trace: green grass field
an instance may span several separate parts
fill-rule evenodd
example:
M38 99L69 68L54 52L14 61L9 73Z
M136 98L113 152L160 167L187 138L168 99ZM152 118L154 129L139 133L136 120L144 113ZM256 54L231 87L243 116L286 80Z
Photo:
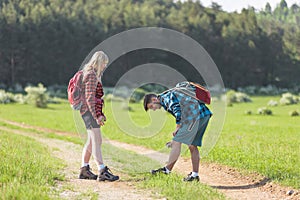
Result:
M50 168L40 167L40 164L35 167L32 162L36 163L35 156L38 151L40 158L49 157L49 152L45 150L47 149L31 139L23 136L15 135L11 133L7 134L1 132L0 137L1 144L6 145L7 149L2 150L0 147L1 152L5 152L4 159L0 159L1 163L8 163L2 166L4 169L0 168L0 180L10 176L12 177L0 187L5 196L1 196L2 199L39 199L38 197L45 199L58 199L57 193L51 194L51 186L55 186L53 180L57 179L56 176L47 179L42 179L40 175L50 174L54 173L54 168ZM117 148L109 144L103 144L102 152L103 150L104 159L109 166L113 166L117 174L120 172L129 176L121 178L124 181L128 181L133 183L138 187L155 191L155 195L165 196L169 199L198 198L200 194L203 200L218 199L225 199L224 195L220 194L214 189L202 184L192 184L182 183L182 178L177 175L173 174L169 176L156 176L154 177L149 174L149 169L160 168L160 164L150 159L132 152ZM16 105L0 105L2 113L6 109L12 111L16 109L20 111L25 115L31 113L37 115L30 118L34 123L27 119L18 117L13 114L6 116L1 116L2 119L7 119L33 125L39 126L44 123L46 127L58 130L71 131L66 129L61 129L57 126L57 122L52 123L52 116L48 118L46 110L40 109L36 109L27 105ZM23 128L0 121L0 125L11 129L39 134L43 137L54 138L75 143L76 144L82 144L82 139L75 132L73 138L68 136L55 135L46 131L35 130L31 128ZM6 161L9 159L15 159L14 155L21 158L15 161L24 162L30 167L26 168L26 172L25 176L28 176L28 183L24 183L23 178L17 176L24 173L22 168L16 163ZM67 104L61 105L50 105L52 115L54 110L64 116L64 114L72 116L72 112L64 113ZM16 151L9 151L10 146L2 142L4 138L7 141L18 147ZM40 171L38 176L31 180L32 174L36 173L37 167ZM22 149L26 149L27 153L35 155L34 157L22 154ZM12 163L14 172L13 174L7 169ZM88 196L97 197L97 194L91 193L82 195ZM30 186L34 189L26 191L26 188ZM52 158L47 161L50 162L57 160ZM14 184L14 187L10 188L7 186ZM50 183L43 184L46 180ZM46 151L40 151L41 147ZM74 123L72 118L70 123ZM27 144L27 140L32 142ZM43 114L44 118L40 119ZM9 182L13 179L13 183ZM43 180L38 181L39 178ZM49 120L47 124L47 119Z
M299 104L295 105L271 107L273 114L272 116L264 116L256 114L258 108L266 106L269 99L279 100L279 97L252 97L253 103L234 104L232 107L226 107L226 118L223 130L216 146L204 160L208 162L216 162L238 168L245 172L257 172L272 179L284 185L300 188L300 175L299 171L300 167L300 117L293 117L289 116L289 112L293 110L300 110ZM74 136L78 137L74 123L72 111L67 102L60 104L51 104L48 109L37 109L27 105L0 105L0 118L3 118L34 125L63 131L74 132ZM117 126L109 103L106 103L105 112L108 120L106 124L103 128L104 137L125 142L141 145L157 150L165 151L164 144L172 138L171 133L175 127L174 121L173 117L163 111L157 111L150 114L154 116L166 116L167 120L164 124L162 120L163 128L158 133L150 137L146 137L141 133L128 133ZM143 109L142 104L129 104L132 110L128 116L138 125L146 125L150 123L150 117ZM128 113L125 109L117 114L121 115L124 111L124 116ZM249 110L253 111L252 116L244 113Z
M0 132L0 141L1 163L3 163L0 167L0 188L1 194L0 199L59 199L58 194L59 190L51 190L51 187L55 187L55 180L64 180L57 170L63 167L63 162L50 156L48 149L32 139L24 136L16 135L10 132ZM155 191L155 195L159 195L166 196L170 199L181 199L185 197L196 198L200 195L204 200L217 199L225 199L224 195L220 194L214 189L202 184L192 184L182 183L181 179L178 175L162 176L151 176L148 171L145 171L145 166L152 169L160 166L160 164L150 159L132 152L117 148L108 144L103 144L103 152L104 158L108 165L114 167L116 173L128 174L128 176L122 177L122 181L126 181L134 183L138 187ZM97 193L91 193L82 194L85 198L90 197L97 198ZM38 132L41 136L50 137L46 132ZM20 131L28 131L33 132L29 129L23 130L19 128ZM9 128L15 129L16 127L8 125ZM2 122L0 126L5 126ZM78 144L75 139L73 142ZM63 140L69 141L67 138ZM177 189L174 191L174 186ZM64 139L59 137L57 139Z
M300 105L270 107L273 112L273 116L263 116L255 114L250 115L244 115L245 111L250 110L255 113L259 107L266 106L268 102L271 98L277 100L280 98L268 97L257 97L253 98L253 103L236 104L232 107L227 107L227 115L223 131L221 137L216 146L207 159L208 160L214 162L216 161L228 165L247 170L258 172L284 185L300 188L300 175L299 171L300 167L300 117L293 117L289 116L289 112L293 110L300 110Z
M50 153L47 148L43 147L41 144L30 138L18 135L8 132L0 132L0 155L1 159L0 172L0 199L52 199L57 195L49 188L55 186L55 180L64 180L58 169L64 167L59 159L51 157Z

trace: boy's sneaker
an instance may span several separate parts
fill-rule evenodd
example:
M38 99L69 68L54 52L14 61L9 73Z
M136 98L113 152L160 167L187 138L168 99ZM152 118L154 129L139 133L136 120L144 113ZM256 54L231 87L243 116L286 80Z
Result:
M100 170L100 173L98 177L98 181L104 181L106 180L111 181L115 181L119 179L119 176L117 176L113 175L110 169L106 166L105 167L105 168Z
M192 171L189 175L188 173L188 176L183 179L183 181L187 181L188 182L193 181L197 181L198 183L199 179L199 176L193 177L192 175Z
M88 165L80 168L80 172L79 179L88 179L95 180L97 179L97 175L93 174L90 170L90 166Z
M161 168L160 168L156 170L152 170L149 172L153 175L155 175L159 173L167 174L171 173L166 171L168 170L164 167L163 167Z

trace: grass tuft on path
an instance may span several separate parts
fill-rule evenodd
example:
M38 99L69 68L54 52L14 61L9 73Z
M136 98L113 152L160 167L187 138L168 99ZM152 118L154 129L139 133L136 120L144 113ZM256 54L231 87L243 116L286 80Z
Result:
M159 174L154 176L150 175L148 176L144 182L142 182L142 186L151 188L161 194L164 195L168 196L168 199L176 200L185 199L198 199L207 200L226 199L224 195L220 193L217 192L217 190L210 187L202 184L199 182L186 182L182 181L182 177L178 175L174 174L167 175L163 174Z

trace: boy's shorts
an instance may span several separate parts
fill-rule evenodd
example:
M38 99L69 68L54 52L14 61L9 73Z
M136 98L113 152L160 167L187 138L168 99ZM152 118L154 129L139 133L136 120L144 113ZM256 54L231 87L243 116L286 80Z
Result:
M181 127L173 138L174 142L175 141L189 145L200 146L202 146L202 140L203 136L208 124L209 120L211 116L209 115L202 118L198 119L200 120L195 121L191 121L191 123L186 123L188 124L183 123Z

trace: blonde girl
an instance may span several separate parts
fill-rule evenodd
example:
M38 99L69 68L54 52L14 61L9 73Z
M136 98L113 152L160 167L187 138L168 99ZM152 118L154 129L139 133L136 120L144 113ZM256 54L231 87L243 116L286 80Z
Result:
M87 141L83 149L82 156L82 166L80 172L79 179L90 179L102 181L108 180L109 181L115 181L119 179L119 177L112 174L108 167L104 165L101 148L102 148L102 137L100 127L105 124L106 118L102 110L104 104L104 100L102 98L104 94L101 79L102 75L106 68L109 61L108 56L102 51L96 51L86 65L84 65L83 70L83 83L85 100L80 110L81 115L85 124L87 131ZM92 154L98 168L99 174L98 176L94 174L90 171L89 161Z

